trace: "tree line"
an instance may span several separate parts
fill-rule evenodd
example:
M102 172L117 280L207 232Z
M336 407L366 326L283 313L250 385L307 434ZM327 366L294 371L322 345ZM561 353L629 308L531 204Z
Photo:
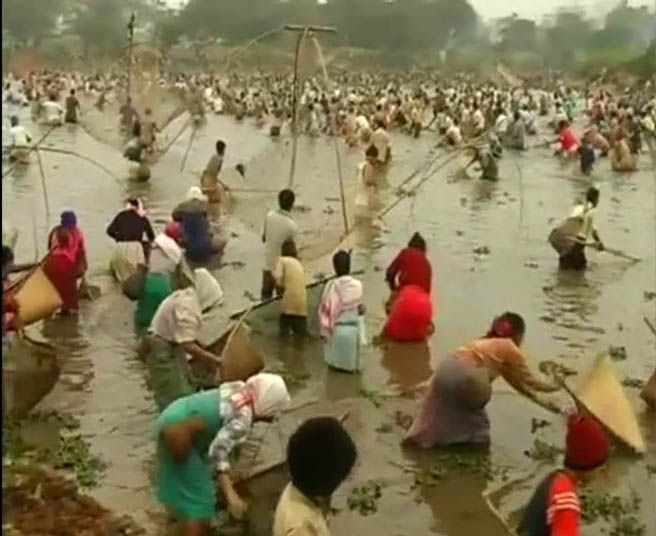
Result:
M453 49L474 45L482 48L491 48L502 57L519 52L539 55L547 66L565 67L577 58L632 53L645 50L654 36L653 23L647 8L633 8L623 0L598 23L576 9L559 10L540 23L512 15L485 25L467 0L191 0L180 10L171 10L160 0L2 0L3 46L39 45L47 37L66 35L78 37L84 54L115 54L124 48L127 40L127 23L132 12L136 11L138 27L145 38L154 40L163 52L182 42L222 42L230 45L243 43L265 32L288 23L335 26L338 30L333 44L383 51L412 53L419 51Z

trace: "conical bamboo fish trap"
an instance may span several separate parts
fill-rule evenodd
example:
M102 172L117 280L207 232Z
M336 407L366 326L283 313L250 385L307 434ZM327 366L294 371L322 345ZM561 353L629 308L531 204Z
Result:
M15 299L19 307L19 317L22 325L26 326L50 316L62 306L62 301L58 292L46 275L41 264L24 278L13 284L6 292L15 292Z
M578 402L603 425L619 440L630 447L638 453L645 453L646 445L637 421L634 411L624 393L622 386L616 376L611 362L608 356L604 354L597 358L594 365L590 371L581 377L575 390L574 395Z

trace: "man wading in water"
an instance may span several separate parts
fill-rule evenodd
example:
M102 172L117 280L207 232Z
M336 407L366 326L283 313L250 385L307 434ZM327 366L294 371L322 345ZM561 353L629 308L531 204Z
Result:
M226 145L222 140L218 140L215 146L216 150L216 154L212 155L203 173L201 181L201 187L204 195L206 195L209 203L221 204L225 188L219 179L219 175L222 169L224 159L225 155Z
M78 115L80 112L80 104L78 100L75 95L75 89L71 89L70 94L66 99L65 104L66 109L65 116L65 122L68 123L74 124L78 123Z
M599 202L600 193L598 189L591 187L586 192L585 202L575 206L569 218L553 231L549 238L550 242L559 254L559 269L584 270L587 266L587 259L585 253L585 245L590 245L588 241L592 236L596 250L603 251L604 246L595 227L594 220L595 210Z
M265 219L262 237L262 240L265 246L265 263L263 273L263 280L261 292L261 300L272 298L275 287L275 282L273 274L279 258L281 256L282 244L288 240L294 240L298 231L298 227L291 214L292 209L295 201L295 196L293 191L287 189L280 191L278 197L279 209L269 211Z

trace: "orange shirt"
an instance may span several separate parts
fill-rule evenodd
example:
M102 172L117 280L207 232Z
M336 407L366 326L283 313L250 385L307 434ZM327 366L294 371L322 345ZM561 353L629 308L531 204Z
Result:
M471 362L484 364L490 372L491 382L501 375L512 387L525 386L537 391L552 392L559 388L553 384L542 380L533 375L526 363L526 359L521 349L509 338L482 338L458 349L455 354L461 359Z

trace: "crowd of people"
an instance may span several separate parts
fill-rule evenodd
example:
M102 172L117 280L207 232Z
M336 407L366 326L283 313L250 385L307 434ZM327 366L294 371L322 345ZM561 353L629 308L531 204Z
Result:
M367 213L375 210L374 197L380 176L394 159L390 131L413 137L434 136L443 147L470 150L484 180L499 180L497 161L505 151L529 150L528 139L546 128L550 138L539 145L558 144L557 157L578 160L582 173L591 173L598 158L609 156L611 169L622 173L636 170L636 159L655 140L656 94L649 83L619 95L592 87L579 91L559 83L549 90L529 87L510 89L474 82L465 77L444 81L431 72L396 74L340 74L335 80L337 90L329 94L309 77L302 84L296 113L289 75L160 75L159 85L193 96L207 113L231 114L238 121L251 120L275 138L285 134L338 135L346 146L363 149L355 205ZM233 381L223 381L223 359L198 343L204 317L223 302L222 286L206 267L210 259L221 252L226 243L213 228L215 209L222 204L226 193L220 176L228 144L219 139L198 185L191 186L184 200L175 207L161 232L155 232L140 199L131 199L109 224L106 234L115 242L110 268L125 293L135 301L134 328L157 409L157 497L183 524L185 536L204 535L217 508L215 477L227 509L236 520L244 517L247 507L229 476L232 452L245 442L254 421L273 418L289 407L291 399L282 376L261 372ZM456 349L440 361L404 443L422 448L490 442L490 422L485 408L492 397L492 382L501 376L522 396L557 414L560 407L543 395L561 390L562 377L540 378L531 371L522 344L527 328L521 315L508 311L495 318L485 335ZM340 372L359 373L366 339L363 283L351 274L351 252L340 250L332 256L334 275L326 281L317 311L309 309L304 265L298 253L299 227L291 213L296 200L293 190L279 191L278 208L264 214L261 300L280 296L280 337L307 337L310 314L318 318L326 366ZM302 424L286 445L291 481L282 494L275 513L274 536L329 536L326 514L330 496L348 476L358 455L355 444L338 420L318 417ZM577 535L582 512L576 495L577 475L603 465L610 453L610 441L594 418L577 412L568 419L565 467L550 474L538 487L525 512L519 529L522 536ZM424 237L417 231L389 265L384 276L391 292L385 306L387 318L379 337L401 342L427 341L434 329L433 274ZM77 122L82 111L76 94L92 100L99 109L120 95L122 76L45 72L5 80L5 100L28 107L48 125ZM78 293L88 267L85 239L74 212L67 209L49 236L44 270L62 298L61 315L78 311ZM583 270L587 265L585 246L604 248L593 219L600 193L592 186L562 225L552 243L558 252L560 269ZM137 174L142 180L149 172L143 156L155 149L158 130L149 108L138 114L129 100L121 107L120 123L127 133L126 158L140 165ZM11 120L12 159L28 164L30 136L15 115ZM20 328L17 305L3 295L3 331ZM200 389L190 367L190 361L203 367L214 380L212 389ZM3 285L7 280L14 254L3 245Z

